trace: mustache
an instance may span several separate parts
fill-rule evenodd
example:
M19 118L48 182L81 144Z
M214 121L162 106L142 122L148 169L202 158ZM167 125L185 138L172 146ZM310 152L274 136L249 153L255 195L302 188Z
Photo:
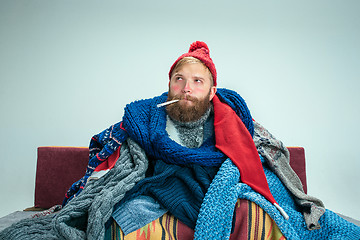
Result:
M197 102L198 100L198 98L188 95L185 95L181 94L183 95L177 95L171 96L171 98L167 100L183 100L185 99L190 101Z

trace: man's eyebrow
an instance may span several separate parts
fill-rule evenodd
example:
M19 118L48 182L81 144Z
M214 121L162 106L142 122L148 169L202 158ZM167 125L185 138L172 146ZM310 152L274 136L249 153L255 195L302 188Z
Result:
M201 76L197 75L193 75L193 79L194 78L202 80L205 80L205 78ZM176 72L176 74L175 72L173 76L178 76L183 77L184 75L179 72Z
M182 76L184 75L178 72L177 72L173 75L176 76Z
M194 78L202 80L204 80L204 78L200 76L196 75L194 75Z
M181 75L183 74L176 72L178 73L174 73L173 77L183 77L185 75Z

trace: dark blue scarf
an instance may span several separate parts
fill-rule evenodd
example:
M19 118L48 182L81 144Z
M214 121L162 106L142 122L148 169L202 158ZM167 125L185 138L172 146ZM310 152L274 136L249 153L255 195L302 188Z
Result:
M201 166L215 166L219 167L226 158L224 154L215 148L215 144L207 142L200 147L193 149L182 146L170 139L166 130L166 109L163 107L157 108L157 104L165 102L167 98L167 92L160 96L150 99L137 101L127 105L125 109L125 113L123 119L123 126L126 130L129 136L139 144L151 158L164 160L167 163L181 165L197 164ZM252 118L244 100L236 92L225 89L218 89L216 93L220 100L228 104L237 114L241 119L253 137L254 130Z

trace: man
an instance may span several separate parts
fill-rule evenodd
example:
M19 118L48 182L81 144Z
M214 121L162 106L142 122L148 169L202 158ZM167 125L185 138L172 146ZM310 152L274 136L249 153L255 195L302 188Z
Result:
M150 224L154 230L148 233L152 238L157 237L157 230L165 228L160 223L158 225L156 219L167 217L171 214L176 219L187 226L181 225L182 233L187 232L187 236L182 235L182 238L192 239L195 226L202 202L209 186L224 159L220 156L217 163L209 163L210 159L207 154L204 162L195 163L187 161L181 163L180 156L175 158L173 162L169 164L166 160L155 158L155 161L151 161L155 169L146 177L136 184L134 188L127 192L125 198L116 206L112 215L113 223L111 233L116 232L120 235L131 239ZM212 100L215 96L217 80L216 69L209 55L209 50L206 44L202 42L196 42L191 45L189 52L179 57L170 69L169 78L169 90L166 102L159 105L166 105L166 133L170 139L184 147L176 150L177 154L183 154L193 148L196 154L200 150L202 145L208 144L213 146L214 134L214 117ZM168 229L167 234L175 235L177 234ZM124 129L130 128L124 121ZM165 235L159 233L159 239ZM275 225L270 219L270 226ZM243 113L249 117L248 111ZM164 144L157 142L159 146ZM272 228L277 232L277 228ZM133 139L138 138L134 135Z
M77 239L172 239L284 239L325 239L346 236L357 237L360 233L360 229L325 209L321 201L305 194L300 181L288 164L289 155L285 147L260 125L254 122L244 101L237 93L226 89L217 89L217 77L215 65L210 57L208 46L202 42L196 42L190 45L189 51L178 58L172 66L169 73L169 92L153 98L134 102L126 106L123 120L93 137L90 144L90 159L85 176L73 185L66 195L63 209L55 215L29 221L25 220L6 230L0 235L13 239L28 238L60 239L64 238Z

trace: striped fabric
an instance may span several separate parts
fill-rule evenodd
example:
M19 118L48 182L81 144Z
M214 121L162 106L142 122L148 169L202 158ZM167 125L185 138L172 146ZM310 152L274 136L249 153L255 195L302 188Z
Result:
M230 236L230 240L284 240L284 237L275 223L266 212L254 203L243 199L238 199L236 206L235 216L235 226L234 230ZM193 239L194 231L170 214L166 212L166 214L143 227L125 236L120 228L114 220L113 224L106 231L105 236L105 240L153 240L157 239L176 240L189 240Z
M247 230L248 234L247 238L243 238L246 239L259 239L263 240L272 239L277 239L281 240L286 238L282 235L282 234L279 229L275 223L265 211L253 202L247 201L248 209L248 228Z

